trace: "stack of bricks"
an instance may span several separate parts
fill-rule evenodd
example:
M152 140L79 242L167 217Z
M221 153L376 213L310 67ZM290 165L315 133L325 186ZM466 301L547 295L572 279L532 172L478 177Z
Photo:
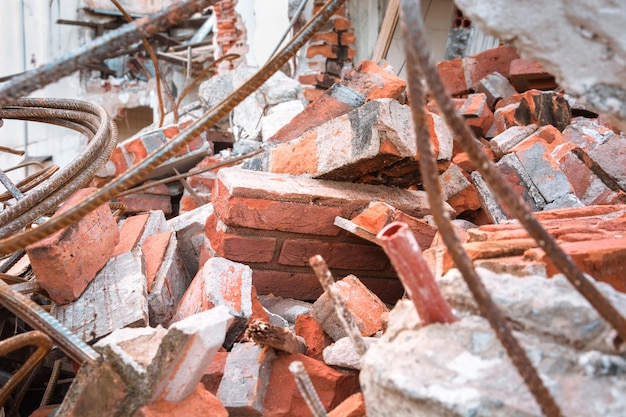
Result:
M381 248L345 232L334 224L335 217L352 218L374 201L382 199L411 215L421 218L429 212L424 192L377 186L292 177L288 175L249 171L236 168L227 168L219 171L212 195L214 211L207 219L205 231L206 237L200 259L200 265L208 258L218 256L237 262L244 262L252 268L252 280L260 294L270 294L306 300L316 299L322 291L317 279L308 263L310 257L321 254L338 277L354 273L385 302L395 302L403 291L394 271Z
M319 97L324 91L340 80L343 71L352 67L355 50L352 46L355 41L354 29L346 15L346 9L345 4L332 16L327 24L319 31L313 37L306 47L304 70L298 79L304 85L304 95L307 100L312 101ZM323 0L314 0L314 12L317 13L325 3Z
M221 0L215 4L214 9L216 16L217 36L216 34L217 52L217 58L227 55L231 49L238 44L245 44L247 39L247 32L239 14L236 12L235 7L237 4L237 0Z

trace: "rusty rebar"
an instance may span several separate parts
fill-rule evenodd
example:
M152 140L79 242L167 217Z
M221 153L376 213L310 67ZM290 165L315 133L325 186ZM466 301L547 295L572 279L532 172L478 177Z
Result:
M314 417L326 417L328 416L320 399L302 362L300 361L292 361L289 366L289 370L293 375L299 390L309 409Z
M17 335L5 340L0 341L0 356L4 356L11 352L26 346L33 345L39 347L27 360L17 372L13 374L9 381L0 389L0 409L2 408L8 396L28 375L34 368L46 355L52 347L52 341L45 333L37 330Z
M178 23L185 18L213 4L215 0L188 0L177 2L160 12L136 20L89 42L63 57L59 59L30 71L17 75L0 87L0 107L4 107L12 101L44 87L44 86L91 64L98 64L103 60L114 56L129 45L138 41L144 37L148 38L161 31Z
M0 241L0 255L7 254L33 243L75 222L104 203L114 198L129 187L142 181L147 174L176 154L187 144L217 123L249 95L264 83L270 76L281 68L325 23L346 0L329 0L311 20L308 24L304 26L286 47L266 64L250 79L244 83L230 95L181 132L172 140L166 143L124 174L84 200L61 214L52 218L34 229L5 238Z
M452 130L454 135L479 171L487 184L499 201L515 216L546 254L555 266L560 270L579 293L585 297L604 319L614 327L622 340L626 342L626 319L607 299L583 273L573 261L571 257L560 248L555 238L546 231L528 207L521 196L507 183L495 165L483 151L483 147L466 124L449 97L432 60L425 61L427 57L424 52L418 51L423 57L422 70L432 93L446 121Z
M427 265L420 248L413 234L406 223L393 222L386 226L377 234L377 238L398 274L407 294L413 303L424 326L433 323L452 323L458 320L454 315L445 299L444 299L432 273Z
M430 85L436 73L436 69L431 64L430 50L426 41L420 10L420 0L402 0L401 5L401 20L405 43L406 67L413 120L416 132L418 151L420 158L420 170L424 187L427 192L431 211L443 239L457 267L461 272L471 292L478 303L481 313L488 321L498 337L511 360L544 414L551 417L562 416L561 410L546 387L523 349L514 337L503 315L494 302L473 267L472 262L456 235L448 213L445 209L438 178L438 171L428 129L427 116L424 106L425 100L421 84L423 74ZM445 112L450 110L447 106Z
M91 362L100 356L95 352L92 348L72 333L40 306L25 296L14 290L11 286L0 280L0 304L6 308L33 328L41 331L48 335L59 347L63 352L78 363Z

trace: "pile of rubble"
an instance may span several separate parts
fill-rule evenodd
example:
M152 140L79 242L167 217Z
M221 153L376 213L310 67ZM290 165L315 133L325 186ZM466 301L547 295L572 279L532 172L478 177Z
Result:
M421 183L415 137L403 81L386 64L363 62L304 108L298 83L278 74L233 112L234 132L228 132L227 121L196 140L160 172L189 171L187 181L161 184L158 172L141 189L118 199L127 206L127 215L117 218L104 206L68 228L25 249L39 284L53 302L52 315L103 355L99 361L81 367L57 415L158 415L308 416L307 405L288 369L291 362L302 361L325 409L333 416L390 415L538 415L539 411L463 285L429 215L429 207ZM461 112L502 172L583 271L610 285L598 284L618 308L624 304L626 258L626 172L623 163L626 135L555 88L554 79L538 64L520 59L513 47L503 46L474 56L440 63L439 71ZM620 397L626 362L604 321L558 277L546 281L558 272L537 245L491 194L470 160L456 145L435 104L428 103L430 130L447 207L470 256L481 266L487 283L565 411L583 415L623 415L626 405ZM392 221L407 222L459 320L455 324L422 326L411 305L401 300L404 290L375 235ZM94 186L123 173L191 123L195 112L203 112L243 82L249 69L242 68L209 80L202 89L206 98L178 124L143 133L120 144ZM370 350L362 357L358 356L308 260L320 254L339 280L336 285ZM219 168L232 144L242 154L257 150L239 166ZM66 210L95 189L83 189L59 209ZM496 276L488 270L527 277Z

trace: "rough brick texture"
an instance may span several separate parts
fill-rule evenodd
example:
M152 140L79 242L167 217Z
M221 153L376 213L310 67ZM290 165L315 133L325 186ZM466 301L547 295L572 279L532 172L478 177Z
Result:
M64 304L77 299L112 255L119 240L119 229L106 203L70 226L25 248L38 282L48 293L53 301L59 304ZM96 191L95 187L79 190L66 200L56 213L57 215L66 211Z

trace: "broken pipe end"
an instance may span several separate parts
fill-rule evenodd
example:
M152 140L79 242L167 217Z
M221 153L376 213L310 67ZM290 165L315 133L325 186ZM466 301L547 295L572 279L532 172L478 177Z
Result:
M452 323L458 320L453 314L448 304L442 295L433 275L425 261L416 239L406 223L399 222L392 222L381 230L376 236L395 269L409 297L415 306L423 325L434 323Z

